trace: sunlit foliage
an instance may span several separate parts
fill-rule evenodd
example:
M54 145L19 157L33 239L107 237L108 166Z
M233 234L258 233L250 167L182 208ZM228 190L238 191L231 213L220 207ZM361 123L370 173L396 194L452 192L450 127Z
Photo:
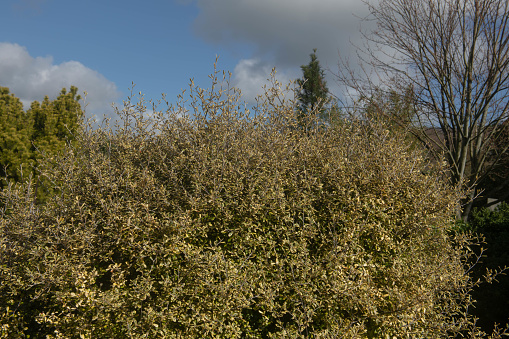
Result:
M155 111L148 119L145 106L127 101L120 113L122 121L116 129L83 130L75 145L70 144L57 160L40 165L46 178L56 184L58 192L42 207L29 203L34 192L30 184L2 191L6 211L0 220L0 337L95 338L440 338L473 328L468 314L470 281L465 266L469 253L467 236L450 232L460 194L442 181L441 168L426 162L420 154L410 150L402 138L388 133L385 128L353 121L345 122L338 128L318 128L307 132L297 127L295 93L283 89L275 80L253 111L239 103L239 93L215 73L212 86L208 91L191 85L187 96L164 112Z

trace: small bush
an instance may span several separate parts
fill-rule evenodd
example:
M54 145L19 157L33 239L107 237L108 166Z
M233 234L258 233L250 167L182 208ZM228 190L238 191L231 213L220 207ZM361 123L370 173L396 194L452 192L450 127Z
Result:
M509 231L509 204L502 202L493 210L486 208L474 209L472 213L471 221L470 222L473 228L481 232Z
M151 338L376 338L411 337L442 338L472 327L468 316L470 280L464 268L469 242L464 234L448 237L459 195L442 181L439 167L434 172L421 155L408 149L400 137L390 136L382 127L346 121L337 128L303 132L296 124L294 95L274 83L252 112L239 104L239 92L228 87L225 79L215 79L210 91L190 86L190 99L144 119L145 106L128 103L120 113L124 123L114 129L83 130L76 147L69 147L55 163L45 163L44 173L58 192L45 206L34 206L31 182L2 191L6 208L0 222L0 336L7 338Z

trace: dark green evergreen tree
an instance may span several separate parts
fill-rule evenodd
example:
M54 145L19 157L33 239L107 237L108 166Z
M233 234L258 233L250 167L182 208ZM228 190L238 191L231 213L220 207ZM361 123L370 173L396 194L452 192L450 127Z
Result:
M302 65L303 78L297 80L300 90L298 97L299 105L299 124L306 127L309 123L309 118L311 114L323 115L327 101L328 103L329 92L326 84L324 71L322 70L316 55L316 49L313 49L313 53L309 55L311 59L307 65Z

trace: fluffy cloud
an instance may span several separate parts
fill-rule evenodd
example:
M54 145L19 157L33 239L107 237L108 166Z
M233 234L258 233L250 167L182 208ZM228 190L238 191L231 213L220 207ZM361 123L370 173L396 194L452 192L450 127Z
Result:
M52 56L42 57L31 57L26 48L17 44L7 43L0 43L0 86L9 87L10 91L22 100L26 109L33 100L41 100L47 95L51 98L55 98L60 92L63 87L68 88L72 85L78 87L80 93L87 91L86 101L87 105L86 109L89 116L106 113L111 111L111 103L117 100L120 95L115 84L97 72L76 61L69 61L54 66Z
M216 44L221 44L235 52L241 42L252 48L254 54L238 63L234 77L245 79L251 78L253 86L257 83L263 73L265 79L273 66L284 73L293 73L309 61L309 55L314 47L318 49L317 55L323 67L334 71L337 67L339 59L353 57L355 50L354 44L360 44L362 37L360 33L361 23L360 17L368 15L367 7L362 1L356 0L246 0L242 1L234 0L196 0L200 11L194 25L196 33L206 41Z
M233 73L232 84L242 90L243 100L253 103L258 95L263 94L263 86L265 85L269 86L270 84L269 80L272 69L268 64L263 62L260 59L254 58L252 59L242 59L236 66ZM276 72L276 78L280 83L285 84L299 76L299 74L288 72Z

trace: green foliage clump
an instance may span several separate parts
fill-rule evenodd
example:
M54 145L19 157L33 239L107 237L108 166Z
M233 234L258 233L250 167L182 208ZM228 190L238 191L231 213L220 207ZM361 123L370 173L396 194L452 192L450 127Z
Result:
M506 202L502 202L493 210L486 208L476 208L473 210L471 219L470 223L474 229L483 232L505 231L509 231L509 206Z
M477 207L472 210L471 219L467 222L460 220L456 220L456 230L462 232L477 232L482 234L502 232L509 232L509 204L502 202L494 209L484 207L478 208Z
M441 180L440 168L430 172L430 163L385 130L355 122L345 122L340 129L319 129L309 132L296 128L294 97L274 83L252 112L239 104L239 92L227 86L226 80L215 78L211 91L190 86L190 99L146 118L144 104L132 105L128 100L121 114L124 123L114 129L83 130L76 145L70 145L58 160L40 165L48 180L56 183L58 192L43 207L31 205L33 188L30 183L1 192L6 206L0 225L0 336L7 338L32 337L65 338L373 338L413 337L440 338L468 329L472 322L465 312L470 305L469 278L464 269L468 241L462 233L452 239L448 236L459 195Z

